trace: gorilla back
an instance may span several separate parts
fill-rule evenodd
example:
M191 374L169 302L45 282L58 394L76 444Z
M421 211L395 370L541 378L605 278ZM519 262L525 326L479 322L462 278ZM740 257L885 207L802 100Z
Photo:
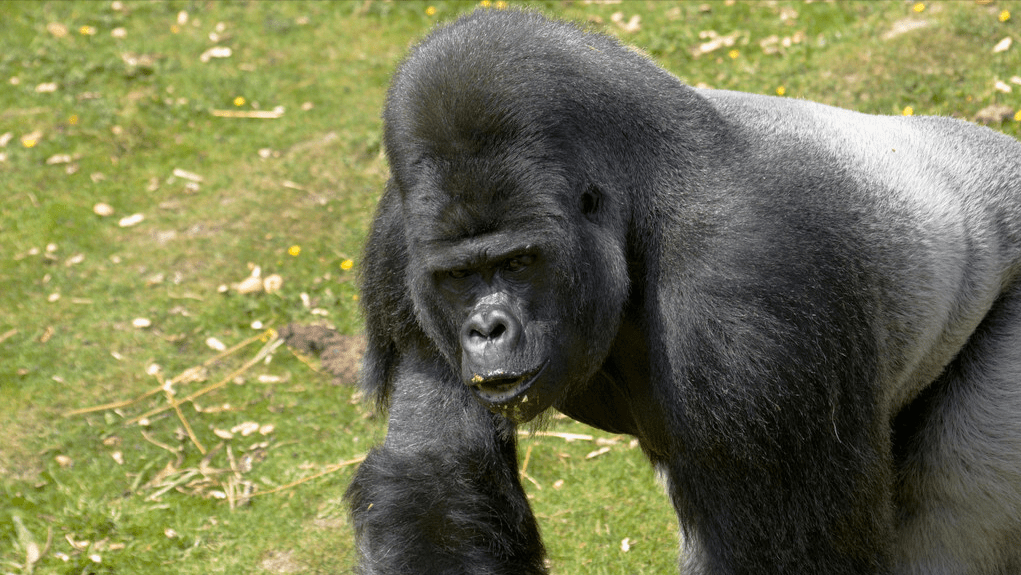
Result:
M608 431L632 434L663 474L683 532L682 574L1005 574L1021 572L1021 144L991 130L944 118L870 116L797 100L689 88L646 58L605 37L528 12L481 10L437 30L413 49L393 78L384 113L384 141L392 171L367 244L362 289L369 342L362 382L390 410L387 440L367 456L348 491L364 574L453 573L519 574L547 572L538 529L518 480L514 427L551 408Z

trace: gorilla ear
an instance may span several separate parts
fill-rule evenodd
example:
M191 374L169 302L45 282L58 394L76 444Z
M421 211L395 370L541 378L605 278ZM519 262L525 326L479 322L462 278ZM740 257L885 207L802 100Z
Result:
M581 195L579 204L581 213L592 220L595 217L601 206L601 202L602 194L598 187L591 183Z

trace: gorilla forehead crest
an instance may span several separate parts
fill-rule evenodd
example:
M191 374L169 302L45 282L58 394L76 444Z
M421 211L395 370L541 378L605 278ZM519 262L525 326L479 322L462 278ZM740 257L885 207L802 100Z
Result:
M392 98L407 99L407 106L390 105L387 114L387 148L395 175L400 182L409 216L422 226L415 231L433 230L444 237L465 237L492 232L502 227L521 225L537 218L560 217L560 207L553 201L557 192L566 191L570 184L564 169L572 146L560 144L557 121L544 117L552 107L547 94L524 93L529 84L520 80L520 90L508 89L508 81L501 79L502 73L467 61L455 60L433 78L415 82L405 91L392 90ZM413 153L405 154L396 151L411 142L415 143ZM535 103L535 113L520 106L522 100Z
M450 27L438 29L428 42L418 45L393 78L384 115L384 141L393 174L417 233L441 227L447 237L470 236L536 219L551 218L567 221L562 210L605 167L642 157L641 149L654 141L641 135L645 122L629 120L629 116L654 113L647 105L621 106L619 100L631 100L630 89L650 79L622 79L633 63L610 59L603 62L602 51L616 45L601 36L581 37L575 28L561 23L563 35L554 42L535 44L531 30L519 26L518 18L534 19L537 26L550 24L535 13L477 15L479 27ZM621 71L622 77L611 90L586 71L595 68ZM621 145L620 133L631 134L634 157L605 154L605 147ZM642 56L629 52L626 57L647 64ZM605 142L591 137L606 132Z

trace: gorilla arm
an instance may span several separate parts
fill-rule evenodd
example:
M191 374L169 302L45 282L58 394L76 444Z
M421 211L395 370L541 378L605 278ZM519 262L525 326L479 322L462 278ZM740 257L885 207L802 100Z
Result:
M362 559L361 568L364 575L428 573L544 574L543 550L536 524L518 479L514 428L505 418L492 414L481 405L435 353L404 349L390 388L389 432L383 446L372 451L360 467L346 495L351 506Z
M383 406L389 406L389 430L383 447L372 450L360 467L346 495L353 517L361 556L360 571L363 575L401 575L413 573L445 573L542 574L544 555L536 524L518 479L514 428L508 421L483 408L419 328L405 284L408 254L399 195L391 180L380 202L366 251L362 282L369 342L362 373L362 387Z

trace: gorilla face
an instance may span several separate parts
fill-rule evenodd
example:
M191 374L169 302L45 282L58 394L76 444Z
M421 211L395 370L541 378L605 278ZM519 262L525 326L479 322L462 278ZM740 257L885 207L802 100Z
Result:
M416 163L416 182L405 186L404 213L411 255L409 287L420 324L475 396L484 406L518 423L528 421L591 378L604 359L615 334L627 292L622 238L614 237L601 192L593 186L573 185L560 176L555 163L512 145L503 146L500 152L455 159L433 154Z
M555 70L533 69L503 61L465 66L440 51L423 51L429 73L403 76L394 83L384 115L384 141L391 167L390 189L400 195L403 237L408 256L404 287L413 304L416 322L481 403L517 422L527 421L568 395L580 391L605 360L620 323L630 284L625 249L631 208L623 187L635 184L632 177L612 168L620 164L635 165L640 152L620 160L606 144L608 138L580 137L600 116L600 102L590 104L592 117L579 118L573 91L565 94L552 82L509 81L512 76L553 78L571 71L571 63L550 58Z

